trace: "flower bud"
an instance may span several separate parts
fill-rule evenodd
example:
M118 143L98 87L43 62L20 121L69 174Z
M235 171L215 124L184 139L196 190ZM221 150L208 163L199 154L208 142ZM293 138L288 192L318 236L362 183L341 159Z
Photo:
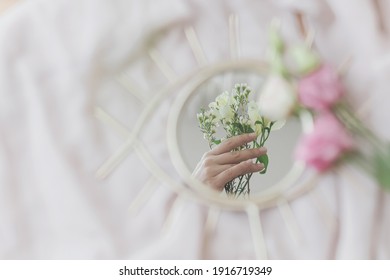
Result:
M276 75L271 75L267 80L260 95L258 100L260 112L261 115L272 121L284 120L290 115L295 105L295 94L292 87L285 79L281 77Z

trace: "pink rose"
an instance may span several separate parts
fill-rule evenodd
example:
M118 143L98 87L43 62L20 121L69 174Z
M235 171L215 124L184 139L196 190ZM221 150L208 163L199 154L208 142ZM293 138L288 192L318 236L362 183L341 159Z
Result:
M345 152L349 151L353 148L354 144L352 139L343 126L336 117L329 113L325 113L317 118L314 124L313 131L302 138L296 149L295 158L304 162L309 166L321 172L326 170L332 166Z
M314 109L321 111L326 111L334 104L339 100L343 93L342 85L337 74L329 65L324 65L312 73L307 76L303 77L299 82L298 87L298 93L300 102L305 106Z

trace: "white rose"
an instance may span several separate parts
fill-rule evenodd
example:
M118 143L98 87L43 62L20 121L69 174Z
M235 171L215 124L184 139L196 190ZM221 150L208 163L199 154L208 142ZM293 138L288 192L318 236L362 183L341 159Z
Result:
M295 94L290 84L283 78L279 76L273 75L268 78L263 88L258 100L261 115L272 121L276 121L286 119L291 113L294 107L295 103Z

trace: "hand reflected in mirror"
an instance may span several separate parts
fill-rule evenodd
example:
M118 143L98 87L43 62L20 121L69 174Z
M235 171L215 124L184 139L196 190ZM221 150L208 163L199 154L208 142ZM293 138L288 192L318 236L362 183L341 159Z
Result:
M259 172L264 169L264 164L260 163L255 163L254 160L260 156L266 154L267 151L265 147L255 148L236 151L237 148L253 141L257 138L256 133L244 134L227 139L210 151L205 153L193 172L193 176L216 191L222 191L227 183L237 177L243 175L256 172Z

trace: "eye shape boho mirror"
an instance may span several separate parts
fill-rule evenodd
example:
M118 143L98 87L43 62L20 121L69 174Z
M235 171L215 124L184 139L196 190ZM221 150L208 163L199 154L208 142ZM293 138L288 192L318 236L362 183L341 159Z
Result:
M301 176L304 169L300 163L294 161L293 156L294 150L303 130L303 124L306 128L310 126L310 118L289 118L281 129L273 130L269 136L269 140L265 143L269 160L267 172L263 174L255 173L250 182L250 196L239 200L230 199L222 192L213 191L211 186L203 184L191 174L204 153L210 150L208 143L204 139L196 116L201 108L207 108L208 104L224 91L243 81L249 84L251 88L250 99L258 99L267 77L267 68L262 62L253 60L240 60L219 64L202 70L184 85L178 94L177 98L172 107L168 124L168 144L175 165L178 171L195 193L224 205L239 205L243 206L249 203L272 204L277 203L286 188L293 186L296 180Z

